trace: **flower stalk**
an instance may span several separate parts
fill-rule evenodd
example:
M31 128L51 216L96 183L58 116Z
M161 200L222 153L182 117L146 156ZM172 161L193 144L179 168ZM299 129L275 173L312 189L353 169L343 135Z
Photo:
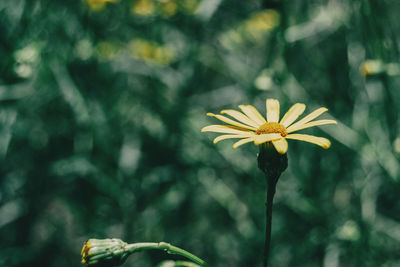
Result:
M273 200L275 193L276 189L276 185L280 176L283 171L287 168L288 164L287 154L281 154L276 151L270 143L265 143L260 146L260 151L258 155L258 166L264 173L266 177L268 189L267 187L266 213L266 227L265 234L264 257L264 262L263 266L267 267L269 258L271 237L272 216L272 212Z
M112 238L114 239L89 239L84 245L82 252L82 263L88 266L92 266L105 263L110 263L110 266L119 266L124 263L126 259L130 254L146 250L162 250L170 254L174 254L182 256L192 261L200 266L209 266L206 262L189 252L165 242L148 242L128 244L119 239Z
M168 243L164 242L155 243L151 242L146 242L148 243L136 243L127 245L126 248L130 253L132 253L144 250L150 250L154 249L158 250L162 250L168 253L169 254L174 254L182 256L192 261L201 266L208 266L207 263L198 257L191 253L178 247L172 245Z
M156 266L158 267L201 267L201 266L195 263L187 261L178 261L166 260L168 261L161 262L161 263Z

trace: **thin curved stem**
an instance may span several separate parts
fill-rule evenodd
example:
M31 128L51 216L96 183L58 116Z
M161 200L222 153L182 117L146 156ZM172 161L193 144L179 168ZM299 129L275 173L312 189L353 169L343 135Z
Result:
M149 250L154 249L163 250L170 254L176 254L184 257L192 261L201 266L208 266L208 264L204 261L198 257L189 252L178 247L172 245L168 243L164 242L154 243L156 242L146 242L144 243L136 243L127 245L124 249L130 252L131 253L140 251L145 250Z
M174 267L201 267L201 266L195 263L187 261L175 261L174 264L175 264Z

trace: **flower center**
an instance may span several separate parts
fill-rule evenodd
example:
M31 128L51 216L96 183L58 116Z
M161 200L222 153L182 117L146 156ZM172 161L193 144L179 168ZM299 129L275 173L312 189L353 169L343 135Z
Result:
M273 133L278 133L283 137L287 136L286 128L283 125L276 122L267 122L260 126L256 132L257 135Z

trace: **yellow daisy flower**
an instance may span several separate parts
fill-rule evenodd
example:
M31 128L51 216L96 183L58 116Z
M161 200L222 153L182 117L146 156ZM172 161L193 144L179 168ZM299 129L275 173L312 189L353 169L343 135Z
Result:
M288 147L287 139L294 139L309 142L320 146L326 149L330 147L331 143L328 139L305 134L293 134L293 132L316 126L328 124L336 124L336 120L313 120L328 110L322 107L314 111L300 120L294 123L295 120L305 111L306 105L301 103L294 104L283 117L279 122L280 105L278 100L274 99L266 99L266 106L267 114L266 119L259 113L257 109L250 105L239 105L241 112L232 109L226 110L222 110L220 114L226 114L236 120L234 120L222 115L218 115L211 113L207 113L207 116L211 116L231 125L210 125L202 128L201 132L208 132L225 133L214 139L214 144L225 139L232 139L237 138L242 139L234 143L233 148L236 148L246 143L252 142L256 145L271 142L275 148L280 154L286 154Z

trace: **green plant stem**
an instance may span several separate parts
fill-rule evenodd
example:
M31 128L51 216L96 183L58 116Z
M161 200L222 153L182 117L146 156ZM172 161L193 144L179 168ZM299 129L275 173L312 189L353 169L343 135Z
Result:
M280 176L286 169L288 165L288 161L287 154L279 154L275 149L272 144L266 143L260 146L260 152L257 157L259 169L264 172L267 182L267 186L266 217L266 227L264 251L264 262L263 266L267 267L268 265L271 237L272 213L273 200L275 193L276 185Z
M268 266L269 253L270 249L271 235L272 217L272 213L273 199L275 194L277 181L279 177L273 177L266 175L267 180L268 184L267 194L266 209L266 230L265 235L264 256L264 267Z
M127 245L124 249L130 252L131 253L140 251L145 250L149 250L156 249L165 251L170 254L176 254L184 257L200 265L201 266L209 266L206 262L194 255L189 252L165 242L161 242L157 243L153 242L147 242L143 243L136 243Z
M201 266L192 262L184 261L175 261L175 267L198 267Z

